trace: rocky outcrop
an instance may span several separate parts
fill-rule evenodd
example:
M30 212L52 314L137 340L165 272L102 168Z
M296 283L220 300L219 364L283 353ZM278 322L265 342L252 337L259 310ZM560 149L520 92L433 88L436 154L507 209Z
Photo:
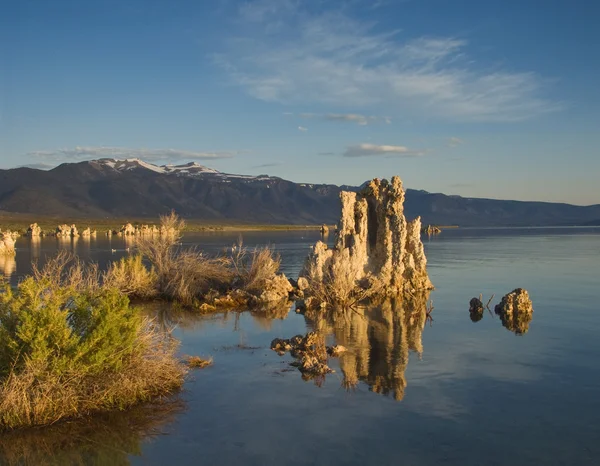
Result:
M532 302L527 291L521 288L517 288L503 297L500 303L496 305L494 311L500 318L504 327L518 335L527 333L533 314L533 309Z
M289 299L290 294L294 289L284 274L278 274L265 281L264 287L260 293L256 296L258 301L262 303L274 303Z
M27 231L27 236L30 237L38 237L42 236L42 231L41 227L39 227L37 223L32 223L29 227Z
M326 235L329 233L329 227L327 225L323 224L320 229L321 234Z
M426 270L426 259L421 238L421 218L408 222L404 215L404 192L401 180L394 176L391 181L374 179L360 193L340 192L342 206L337 239L333 249L329 249L326 244L320 241L316 243L306 261L300 276L308 280L308 305L356 300L363 296L391 296L433 288Z
M4 232L0 232L0 255L5 256L13 256L16 254L15 247L15 241L12 234L10 230Z

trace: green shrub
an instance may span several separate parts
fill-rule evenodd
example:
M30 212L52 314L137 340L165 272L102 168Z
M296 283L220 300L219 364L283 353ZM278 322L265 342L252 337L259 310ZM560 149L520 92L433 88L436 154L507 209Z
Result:
M155 396L168 394L182 385L185 372L184 366L175 358L176 345L168 334L159 332L152 322L141 318L129 305L129 299L115 288L100 287L90 279L98 272L86 268L76 261L72 263L73 270L61 270L66 258L59 256L42 270L21 282L15 290L7 286L0 295L0 429L53 423L61 419L117 408L122 409Z

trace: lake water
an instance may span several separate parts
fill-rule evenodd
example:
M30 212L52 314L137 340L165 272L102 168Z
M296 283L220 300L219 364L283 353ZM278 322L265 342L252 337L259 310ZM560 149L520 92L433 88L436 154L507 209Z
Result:
M347 314L343 319L315 323L287 308L260 313L238 312L202 317L158 307L155 312L175 327L183 354L212 356L214 366L191 374L180 397L167 406L144 407L125 413L113 413L90 420L0 437L0 464L265 465L401 464L430 465L600 464L600 228L528 229L458 229L424 240L430 277L436 288L430 295L433 322L424 321L424 302L387 305ZM349 351L329 364L336 372L319 379L303 380L300 372L289 366L290 355L281 357L269 349L271 339L305 333L316 326L327 331L329 341L343 344ZM13 283L30 270L30 262L55 253L58 248L74 249L80 256L103 265L127 253L124 239L58 242L54 237L34 243L24 238L18 239L16 261L0 260L0 271L10 276ZM516 335L488 312L475 324L469 318L469 299L482 293L485 301L495 293L494 303L518 286L528 290L535 310L526 334ZM271 244L281 253L283 272L295 278L310 247L320 236L315 232L258 232L243 234L245 245ZM184 241L215 252L234 243L238 234L217 233L185 236Z

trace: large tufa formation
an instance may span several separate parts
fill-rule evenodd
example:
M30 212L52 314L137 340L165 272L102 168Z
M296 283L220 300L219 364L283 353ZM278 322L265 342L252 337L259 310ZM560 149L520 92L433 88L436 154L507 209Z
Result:
M16 254L14 245L15 243L13 235L9 230L5 232L0 232L0 255L5 256L13 256Z
M521 288L517 288L503 297L500 303L496 305L494 311L500 318L504 327L518 335L527 333L532 318L533 310L532 302L527 291Z
M395 176L390 181L374 179L360 193L348 192L341 192L341 215L335 247L331 250L321 241L317 242L308 258L300 275L306 279L309 285L306 295L322 300L317 293L310 292L320 285L333 289L340 295L352 288L350 294L361 295L370 290L370 295L391 296L433 288L426 271L426 259L421 238L421 221L419 217L408 223L404 215L404 201L405 195L400 178Z

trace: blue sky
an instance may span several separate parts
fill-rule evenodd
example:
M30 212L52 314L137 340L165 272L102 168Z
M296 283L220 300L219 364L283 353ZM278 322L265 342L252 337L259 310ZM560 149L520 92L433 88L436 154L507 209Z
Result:
M0 168L91 159L105 156L138 157L156 163L196 161L222 171L250 174L267 173L296 181L358 184L369 178L399 175L408 187L463 196L558 201L580 204L600 203L599 175L600 119L600 28L596 28L600 7L590 1L476 0L306 0L200 1L126 0L20 0L4 5L0 25Z

